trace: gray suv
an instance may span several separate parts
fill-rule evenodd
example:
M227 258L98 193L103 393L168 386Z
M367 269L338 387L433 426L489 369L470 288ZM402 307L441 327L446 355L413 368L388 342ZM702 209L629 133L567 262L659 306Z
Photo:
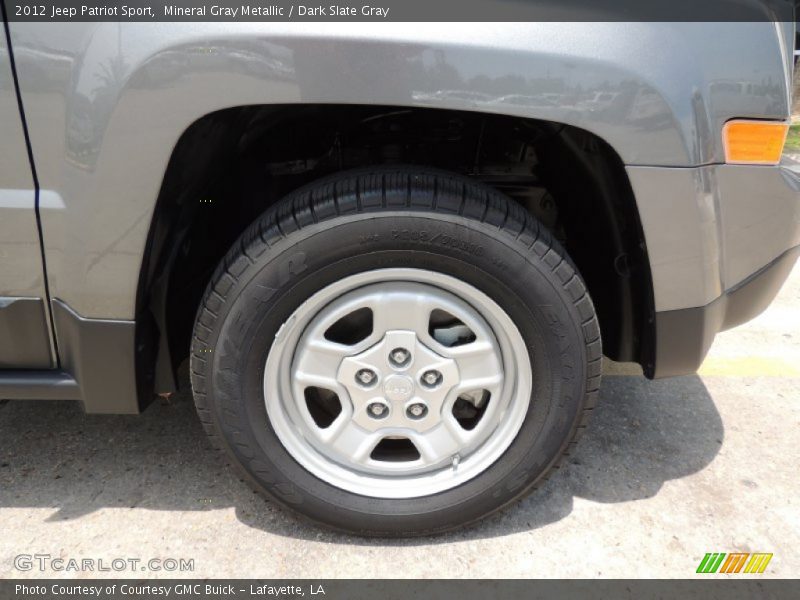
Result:
M79 400L87 413L138 414L155 397L177 391L177 367L187 360L197 412L212 441L248 483L280 505L326 526L368 535L423 535L475 522L539 486L576 444L598 398L602 356L639 364L650 379L694 373L717 332L748 320L767 306L788 274L800 246L800 175L779 162L791 112L794 22L673 23L343 24L297 23L6 23L0 46L0 398Z

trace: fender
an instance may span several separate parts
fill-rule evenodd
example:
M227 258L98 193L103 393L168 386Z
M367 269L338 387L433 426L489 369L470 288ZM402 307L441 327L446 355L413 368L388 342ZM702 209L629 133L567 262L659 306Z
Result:
M789 83L785 74L785 37L776 23L544 23L376 24L214 23L14 23L9 26L42 194L41 214L51 299L58 298L83 318L133 320L139 274L155 202L173 147L186 127L204 115L226 107L253 104L346 103L433 107L507 114L565 123L588 130L608 142L627 165L693 166L721 162L720 127L730 117L751 114L784 119L789 112ZM728 63L737 63L736 82L716 78Z

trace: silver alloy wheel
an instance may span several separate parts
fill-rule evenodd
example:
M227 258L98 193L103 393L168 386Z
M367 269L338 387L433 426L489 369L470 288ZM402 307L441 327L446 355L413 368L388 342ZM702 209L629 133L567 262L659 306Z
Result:
M416 269L380 269L351 276L322 289L297 308L278 333L267 358L264 379L265 402L270 422L282 444L300 465L330 485L355 493L376 498L412 498L435 494L462 484L488 469L512 443L527 414L533 384L529 354L520 332L505 312L488 296L465 282L439 273ZM365 314L369 315L370 326L365 326Z

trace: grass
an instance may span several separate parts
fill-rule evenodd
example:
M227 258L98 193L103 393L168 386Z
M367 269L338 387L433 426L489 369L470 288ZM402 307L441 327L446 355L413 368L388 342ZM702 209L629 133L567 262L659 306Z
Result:
M785 151L796 153L800 153L800 124L791 125L787 135L786 142L784 148Z

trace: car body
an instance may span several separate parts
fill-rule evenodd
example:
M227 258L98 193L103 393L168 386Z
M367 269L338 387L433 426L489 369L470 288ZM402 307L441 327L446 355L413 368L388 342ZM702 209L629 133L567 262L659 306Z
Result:
M280 125L285 116L298 137L324 145L304 123L345 122L324 147L364 139L342 155L350 166L416 161L409 147L442 147L486 134L491 143L477 156L507 157L514 148L501 148L501 132L530 128L567 167L553 167L552 196L589 193L585 212L572 215L566 245L597 306L606 356L640 364L648 378L690 374L698 368L716 333L751 318L767 306L789 272L800 247L800 175L785 165L750 165L727 162L722 129L735 118L785 122L791 117L794 22L660 23L515 23L405 24L245 23L9 23L0 48L0 327L0 398L80 400L89 413L138 413L155 394L176 390L176 367L188 354L184 323L197 312L200 290L236 235L273 200L249 208L203 178L246 162L234 150L252 142L269 177L281 177L282 194L300 186L312 172L330 173L326 151L302 153L302 143ZM466 174L503 188L546 223L553 200L524 190L527 180L506 163L494 169L462 160ZM192 224L195 216L216 202L242 214L218 239ZM209 248L202 267L177 286L181 262L202 256L205 243ZM451 152L429 151L423 164L455 170ZM225 134L236 127L259 133L232 143ZM580 238L592 235L603 250L581 249ZM432 140L416 141L425 131L436 131ZM545 161L537 146L531 164Z

